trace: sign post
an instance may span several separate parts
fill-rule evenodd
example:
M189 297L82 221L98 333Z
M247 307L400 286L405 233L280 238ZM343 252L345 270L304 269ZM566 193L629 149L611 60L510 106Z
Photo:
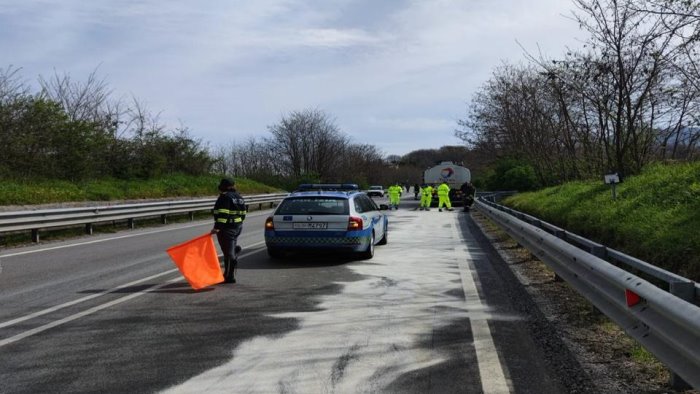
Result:
M614 201L616 198L616 184L620 182L619 177L617 173L612 173L614 174L607 174L604 176L605 182L606 184L610 184L612 189L612 197Z

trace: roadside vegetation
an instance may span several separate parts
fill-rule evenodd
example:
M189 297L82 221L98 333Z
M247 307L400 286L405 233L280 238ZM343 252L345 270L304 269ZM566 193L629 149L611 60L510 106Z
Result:
M521 193L504 200L505 204L515 209L526 212L561 227L696 281L700 281L700 162L662 165L656 164L646 167L639 175L627 178L616 187L617 198L613 200L610 186L604 184L602 180L569 182L560 186L546 188L535 192Z
M37 180L19 181L7 180L0 183L0 206L7 205L29 205L74 202L152 199L187 197L214 197L218 194L217 185L222 176L212 175L205 175L197 176L177 174L153 179L140 179L124 180L112 178L80 182L74 182L58 180ZM244 178L236 178L236 188L243 194L257 194L281 192L283 190Z

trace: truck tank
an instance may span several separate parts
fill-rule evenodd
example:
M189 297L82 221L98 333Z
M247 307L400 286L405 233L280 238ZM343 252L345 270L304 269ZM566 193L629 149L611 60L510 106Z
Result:
M468 168L456 164L450 161L445 161L424 171L423 180L424 183L436 186L444 182L450 186L450 200L453 205L461 205L463 202L460 187L463 183L471 181L471 174ZM435 194L432 205L437 205L437 198Z

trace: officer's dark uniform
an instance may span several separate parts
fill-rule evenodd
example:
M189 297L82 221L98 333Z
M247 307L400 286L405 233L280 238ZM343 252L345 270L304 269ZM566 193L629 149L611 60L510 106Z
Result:
M237 255L241 248L237 246L237 239L242 230L242 224L245 218L246 212L246 207L244 199L233 187L234 183L227 179L222 179L218 187L221 193L216 201L213 212L215 221L213 232L215 232L224 256L224 265L225 269L224 276L227 283L235 283L235 269L237 265Z
M470 207L474 204L474 196L476 191L473 185L469 182L465 182L465 183L461 185L460 189L463 194L463 199L464 211L469 211Z

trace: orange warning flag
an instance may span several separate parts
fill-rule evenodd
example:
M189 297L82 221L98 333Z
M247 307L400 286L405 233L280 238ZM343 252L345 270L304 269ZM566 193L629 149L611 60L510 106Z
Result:
M197 290L224 281L219 262L217 251L212 239L211 234L207 233L184 243L167 248L167 252L185 278L189 283L193 289Z

